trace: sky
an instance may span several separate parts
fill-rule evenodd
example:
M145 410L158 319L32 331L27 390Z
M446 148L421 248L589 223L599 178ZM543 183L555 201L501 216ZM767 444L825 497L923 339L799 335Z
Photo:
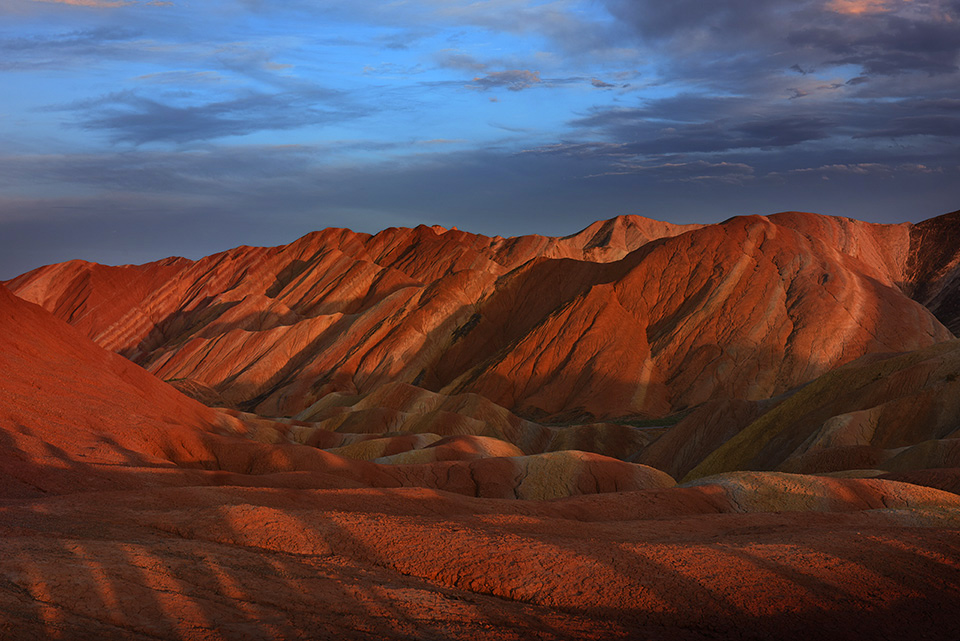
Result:
M960 208L960 0L275 0L1 0L0 5L0 280L42 265L77 258L112 264L138 263L173 255L198 257L239 245L278 245L329 225L373 233L386 227L437 224L490 235L570 234L599 219L632 213L674 222L717 222L733 216L799 210L879 222L915 222Z

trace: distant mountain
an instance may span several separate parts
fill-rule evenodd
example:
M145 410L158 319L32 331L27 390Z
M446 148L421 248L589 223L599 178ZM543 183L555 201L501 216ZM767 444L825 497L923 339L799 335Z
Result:
M718 399L757 400L780 394L864 354L912 350L953 338L945 324L957 325L955 213L916 225L877 225L801 212L736 218L715 225L678 226L633 216L598 222L570 237L491 238L437 227L391 228L373 236L336 228L313 233L283 247L241 247L196 261L174 258L140 266L111 267L76 261L39 268L7 283L16 295L41 305L97 342L200 397L261 414L290 416L303 411L331 392L367 394L388 383L405 382L437 393L477 393L529 420L582 421L629 415L656 417Z

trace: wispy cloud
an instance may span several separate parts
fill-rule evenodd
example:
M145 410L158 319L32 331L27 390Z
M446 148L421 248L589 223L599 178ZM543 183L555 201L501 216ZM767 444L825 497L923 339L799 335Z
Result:
M826 8L837 13L852 15L858 15L888 12L897 4L896 0L831 0L826 4Z
M505 88L511 91L521 91L537 85L541 83L540 75L538 71L521 70L508 70L504 71L491 72L483 76L474 77L468 87L473 89L486 90L496 88Z
M218 101L175 104L144 96L132 91L125 91L62 107L78 114L80 127L93 131L103 131L115 142L139 145L156 142L182 143L245 135L264 130L286 130L362 117L364 112L348 110L344 104L337 104L340 93L318 88L311 91L272 94L252 92L236 97Z
M453 49L444 49L434 54L434 58L438 65L445 68L474 72L487 70L489 64L479 60L473 56L464 52Z
M780 172L770 172L766 177L772 178L805 175L812 175L828 180L844 176L856 176L863 177L876 176L891 177L899 175L936 174L943 174L945 170L942 166L933 167L920 163L903 163L899 164L868 162L860 163L844 163L823 165L816 167L802 167Z
M159 72L137 76L133 80L149 83L180 86L185 85L202 84L221 83L225 81L224 77L219 73L212 71L197 71L176 70L170 71Z
M129 0L31 0L37 2L53 4L63 4L77 6L103 8L113 8L127 6L134 3Z
M827 138L837 125L828 118L811 114L791 113L781 109L762 115L745 108L750 102L740 99L715 99L693 95L648 102L648 106L634 109L614 108L596 110L592 115L575 120L571 124L603 139L623 141L616 146L618 155L628 152L639 155L650 155L685 152L720 152L742 149L765 149L789 147L806 142Z
M0 71L30 71L71 67L90 63L92 60L131 57L137 42L142 38L142 32L122 26L106 25L92 28L52 34L6 38L0 38Z
M33 2L52 4L60 4L83 7L100 8L116 8L134 5L159 6L170 6L174 5L174 1L156 0L30 0Z
M712 162L704 160L652 163L645 164L624 162L616 164L613 168L601 174L592 175L587 177L594 178L604 176L620 176L632 174L649 174L662 182L685 182L698 183L713 182L735 184L740 184L747 180L755 179L755 168L745 163L737 162Z

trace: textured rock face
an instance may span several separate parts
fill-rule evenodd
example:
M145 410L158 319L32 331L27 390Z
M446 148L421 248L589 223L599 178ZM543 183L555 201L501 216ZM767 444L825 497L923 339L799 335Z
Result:
M804 213L735 218L718 225L681 227L631 216L600 222L569 238L490 238L442 228L390 229L374 236L333 229L313 233L289 245L272 248L239 248L194 262L176 258L144 266L111 268L75 261L36 270L8 283L15 293L52 311L107 349L118 352L197 397L269 415L300 414L330 394L366 395L389 383L401 382L448 395L475 393L525 418L582 421L634 414L660 416L714 399L754 400L774 396L867 353L912 350L953 336L929 311L903 294L905 287L938 310L946 310L953 299L950 260L940 257L950 232L936 232L947 222L886 226ZM944 274L935 292L916 285L928 274Z
M542 498L671 486L674 480L659 470L594 454L562 452L529 456L502 439L444 442L434 433L360 441L338 449L350 459L297 442L306 434L328 433L322 423L295 425L213 410L185 396L126 359L105 351L43 309L17 298L0 285L0 371L5 372L0 410L0 465L4 473L0 498L27 498L50 493L164 485L248 484L239 476L295 475L263 482L267 484L330 487L429 487L475 496ZM361 459L376 458L436 444L432 453L418 461L390 461L422 464L381 466ZM414 401L416 389L384 389L380 400ZM437 402L445 399L423 392Z

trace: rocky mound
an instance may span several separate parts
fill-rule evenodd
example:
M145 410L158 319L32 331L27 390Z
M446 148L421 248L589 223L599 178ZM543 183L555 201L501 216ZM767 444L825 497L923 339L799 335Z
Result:
M647 466L632 464L594 454L574 451L566 451L511 458L482 458L467 462L448 462L426 465L404 466L399 469L407 486L434 487L455 493L487 498L541 500L588 494L670 487L675 484L674 480L663 472Z
M375 459L378 463L401 464L419 464L440 461L462 461L482 458L503 457L517 458L524 455L520 449L511 444L496 438L477 436L451 436L437 439L421 449L413 449Z
M734 472L704 478L686 484L682 487L719 487L732 511L741 512L828 512L882 509L960 509L960 497L937 489L889 480L871 479L845 479L767 472Z

